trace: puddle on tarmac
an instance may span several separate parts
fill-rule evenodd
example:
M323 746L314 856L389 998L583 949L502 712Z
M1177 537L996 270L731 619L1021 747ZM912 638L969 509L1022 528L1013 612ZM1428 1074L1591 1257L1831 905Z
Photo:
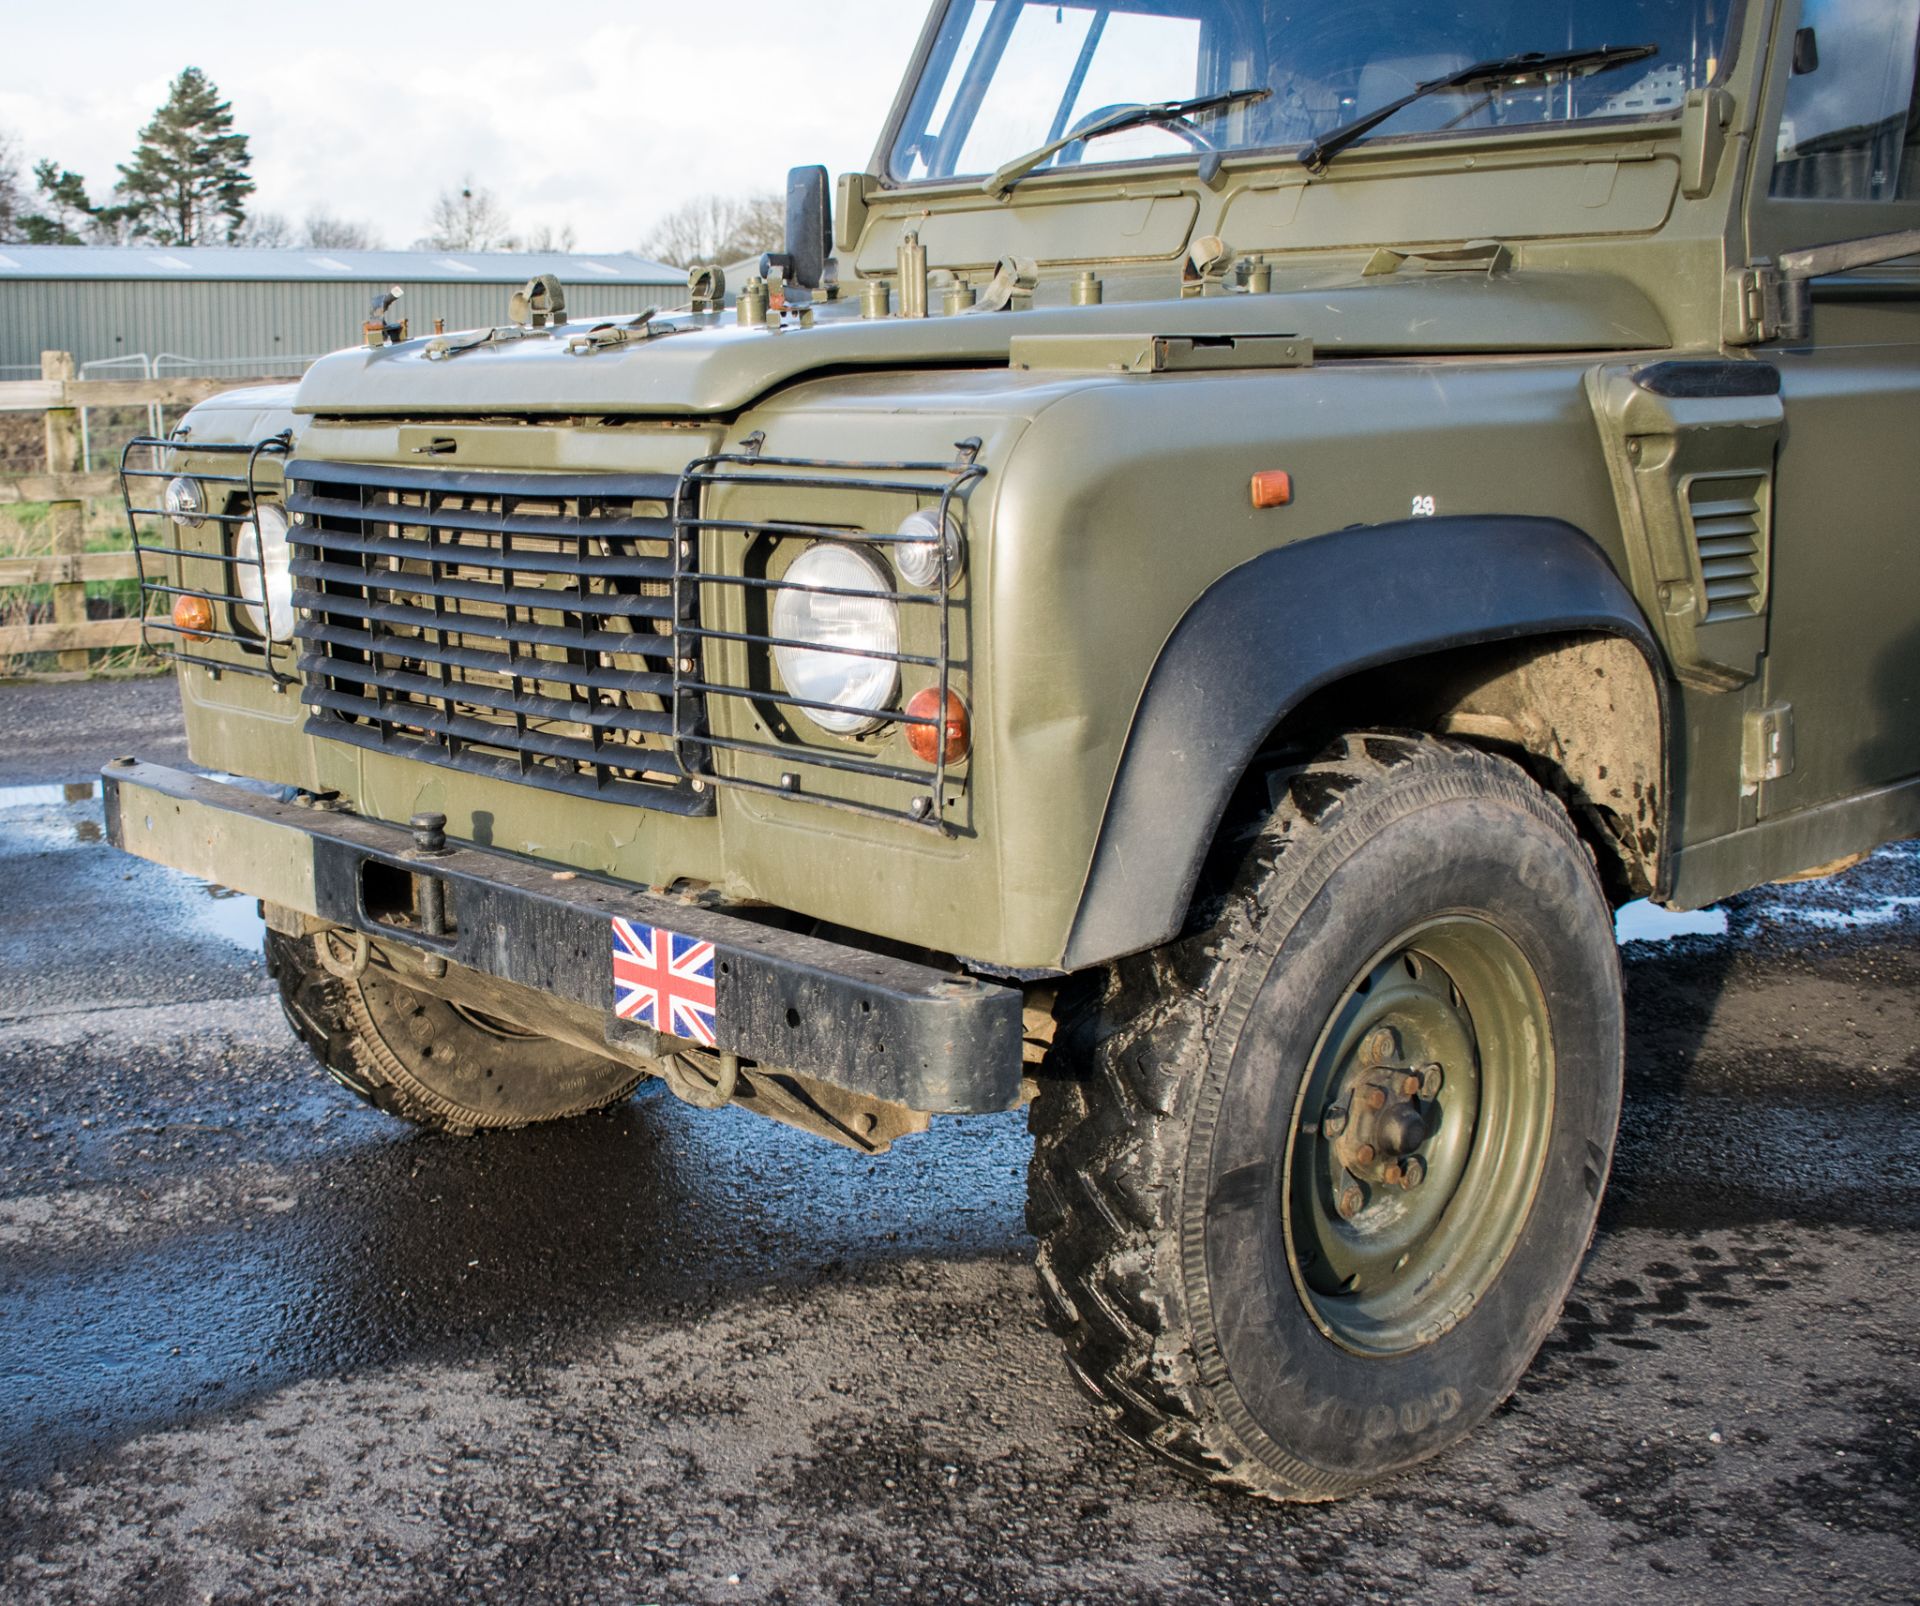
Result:
M1621 945L1636 942L1660 942L1691 935L1724 936L1730 927L1725 910L1713 908L1684 912L1669 911L1643 899L1623 906L1616 913L1616 942Z
M264 924L255 898L197 878L185 878L203 897L192 904L190 912L195 925L208 934L256 955L264 944Z
M106 838L98 781L82 781L74 783L0 787L0 830L10 836L51 845L102 843Z
M91 781L0 788L0 818L11 816L0 829L9 835L62 845L105 843L99 781ZM186 905L187 917L200 932L255 954L262 948L264 927L255 898L195 877L178 878L192 893ZM240 778L216 775L221 781Z
M0 788L0 813L26 809L35 809L90 802L99 795L99 784L96 780L61 784L18 786Z

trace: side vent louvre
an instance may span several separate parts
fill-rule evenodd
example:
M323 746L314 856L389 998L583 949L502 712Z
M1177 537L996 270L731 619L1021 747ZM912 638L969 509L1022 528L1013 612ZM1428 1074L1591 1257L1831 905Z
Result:
M1751 617L1763 610L1765 593L1764 569L1767 478L1763 474L1694 477L1687 486L1686 503L1704 587L1705 623Z

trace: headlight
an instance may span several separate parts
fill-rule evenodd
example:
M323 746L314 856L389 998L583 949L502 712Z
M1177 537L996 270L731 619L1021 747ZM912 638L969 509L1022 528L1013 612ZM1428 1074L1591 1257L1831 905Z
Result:
M290 641L294 626L287 517L279 504L262 503L240 529L235 548L239 595L244 599L244 613L257 633L274 641Z
M920 588L934 588L940 580L942 519L938 510L924 509L910 514L900 525L897 534L908 539L893 547L895 563L904 579ZM952 519L944 520L945 565L949 584L958 575L961 565L961 537Z
M187 476L177 476L168 481L163 491L163 510L167 517L182 527L197 528L204 524L205 500L199 481Z
M774 647L775 662L787 689L796 700L840 706L802 710L819 727L838 734L858 733L878 723L873 716L892 704L897 686L898 617L894 603L884 594L892 589L884 570L868 556L846 545L825 542L809 548L789 567L784 577L787 586L819 589L783 589L775 593L772 633L782 640L810 645Z

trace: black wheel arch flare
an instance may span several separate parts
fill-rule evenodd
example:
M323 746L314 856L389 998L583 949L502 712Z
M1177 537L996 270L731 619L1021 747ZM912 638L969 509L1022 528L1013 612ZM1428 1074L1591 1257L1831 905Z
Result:
M1161 649L1134 713L1062 963L1073 971L1158 945L1180 931L1204 862L1234 790L1270 732L1311 694L1358 672L1453 648L1572 633L1615 635L1631 643L1648 663L1660 705L1662 808L1666 808L1671 686L1663 658L1638 605L1600 546L1572 524L1544 516L1470 515L1406 520L1329 532L1265 552L1221 576L1190 606Z

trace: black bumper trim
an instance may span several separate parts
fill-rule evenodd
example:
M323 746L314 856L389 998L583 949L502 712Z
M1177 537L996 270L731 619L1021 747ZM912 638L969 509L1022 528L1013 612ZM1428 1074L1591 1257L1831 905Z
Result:
M1012 1108L1018 1101L1022 1068L1022 995L1016 990L758 923L642 889L485 849L456 845L434 855L417 852L406 829L343 812L302 806L230 784L156 765L121 760L102 772L109 836L116 846L139 850L122 817L136 817L142 791L196 809L245 815L305 843L312 856L313 916L596 1010L606 1021L608 1039L651 1054L653 1034L613 1016L610 922L615 916L665 928L715 945L717 1047L774 1069L796 1071L846 1090L934 1113L978 1113ZM370 916L363 896L368 863L447 882L456 931L438 941ZM263 884L234 890L284 902L282 889ZM661 1036L658 1053L689 1045Z

